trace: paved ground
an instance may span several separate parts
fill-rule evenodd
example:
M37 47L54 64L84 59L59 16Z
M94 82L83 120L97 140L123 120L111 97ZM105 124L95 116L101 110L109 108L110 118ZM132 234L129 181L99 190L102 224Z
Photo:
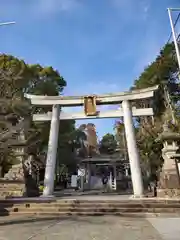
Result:
M155 218L131 218L107 216L103 217L74 217L60 218L34 217L5 217L0 217L0 240L39 240L128 240L180 240L180 218L166 218L161 217ZM111 195L105 194L100 196L96 195L80 195L75 193L69 196L63 196L62 199L100 200L125 200L133 197L129 195Z
M180 228L179 230L180 222L180 218L143 218L130 218L110 217L74 217L57 219L51 218L38 218L36 219L32 217L27 218L19 217L8 217L0 218L0 240L32 240L94 240L128 240L176 240L180 239Z

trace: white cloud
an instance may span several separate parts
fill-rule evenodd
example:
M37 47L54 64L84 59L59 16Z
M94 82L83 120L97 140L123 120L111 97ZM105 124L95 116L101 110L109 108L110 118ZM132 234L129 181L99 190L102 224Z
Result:
M37 5L36 3L36 9L40 12L46 14L54 14L58 12L65 12L73 10L80 5L78 0L39 0L38 3Z
M81 95L105 94L121 92L126 90L128 89L124 89L122 85L121 78L116 77L114 78L112 77L111 81L107 81L107 78L104 78L104 80L98 79L96 81L96 77L95 79L89 80L87 77L83 83L83 80L78 81L77 84L72 86L72 85L68 87L68 85L64 90L64 95L74 96Z
M134 1L132 0L110 0L110 1L115 7L122 8L132 5Z
M10 20L13 19L17 20L17 23L19 19L20 24L22 20L27 23L28 21L32 23L35 20L43 18L43 20L58 14L62 12L69 13L70 13L75 10L80 8L82 5L79 0L41 0L21 1L23 2L19 1L9 0L11 1L0 1L0 14L2 21L3 19L8 20L8 16L10 16Z
M84 85L84 84L80 86L76 89L76 88L73 89L73 93L78 95L82 94L86 95L87 94L102 94L107 93L116 92L118 91L118 87L117 83L108 83L105 81L93 81L89 83L88 83Z
M163 38L161 42L158 38L154 37L155 38L151 38L151 42L147 40L146 43L146 45L142 45L140 48L140 50L142 54L139 54L136 64L134 67L134 71L137 76L143 72L144 68L145 68L153 62L160 51L160 47L163 46Z
M123 19L126 15L127 20L130 20L136 18L136 19L141 18L145 19L148 12L150 8L150 0L141 0L137 1L133 0L110 0L115 9L121 12L122 15L123 13Z
M134 64L133 71L137 78L144 69L146 67L153 61L159 53L160 49L164 46L168 38L167 32L163 24L167 24L168 15L165 19L164 11L166 4L165 2L161 9L158 9L158 11L154 11L152 16L151 8L153 4L151 0L140 0L136 1L132 0L111 0L116 10L120 12L123 24L127 24L127 26L131 25L133 28L137 29L136 36L140 36L137 44L137 48L130 48L132 55L127 56L130 58L136 55L136 63ZM161 18L158 16L163 16ZM168 30L168 24L167 27Z

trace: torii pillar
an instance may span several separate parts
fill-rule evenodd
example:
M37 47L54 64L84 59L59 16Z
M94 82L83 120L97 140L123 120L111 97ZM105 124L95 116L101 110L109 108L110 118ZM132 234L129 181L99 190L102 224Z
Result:
M144 193L142 177L140 162L140 159L136 142L135 132L134 127L132 115L132 108L130 102L131 101L124 100L122 103L123 112L124 114L124 122L126 138L128 150L129 159L131 172L132 182L134 194L134 197L142 197Z
M53 105L52 110L52 114L50 130L48 146L47 158L46 163L45 175L44 182L44 186L43 196L48 197L52 196L54 191L54 179L56 162L58 143L59 125L60 119L59 121L60 110L60 106L58 105Z

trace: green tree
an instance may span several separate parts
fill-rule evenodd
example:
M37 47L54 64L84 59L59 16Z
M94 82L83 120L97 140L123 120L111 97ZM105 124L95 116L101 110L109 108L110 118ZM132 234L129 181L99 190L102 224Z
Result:
M159 85L160 90L159 90L158 94L155 99L155 104L152 106L156 108L156 117L161 117L163 116L168 104L171 103L174 108L177 102L178 98L174 98L174 95L179 97L180 90L178 86L178 66L176 57L175 52L174 45L175 44L171 43L165 45L156 58L142 73L139 78L135 80L134 85L131 89L140 89L150 87L157 85ZM147 106L147 104L150 104L149 100L144 100L139 103L144 104L144 106ZM168 102L168 100L166 96L165 91L167 92L170 97L171 102ZM172 99L174 99L173 101L172 103Z
M100 145L99 149L100 153L109 154L110 154L114 153L117 147L117 142L114 135L109 133L107 133L107 134L103 136L101 142L100 140Z
M116 131L115 136L115 138L117 142L117 149L120 155L125 160L129 159L128 158L127 146L125 133L125 129L123 121L123 119L119 120L121 121L116 121L114 127L115 133Z
M76 160L74 143L74 139L75 125L75 121L67 120L65 121L60 121L59 137L58 144L57 164L57 172L58 174L62 166L64 166L70 171L76 167Z
M157 143L156 139L158 135L162 130L162 126L165 121L171 121L173 116L174 110L178 109L179 105L178 101L179 97L180 90L178 84L178 67L177 60L174 53L174 43L169 44L165 45L156 58L142 73L139 78L135 80L134 85L131 89L138 89L150 87L155 85L159 85L159 90L155 96L153 106L151 100L146 99L135 103L137 105L143 107L153 107L155 114L154 118L150 117L145 117L137 118L136 130L137 140L139 148L142 161L142 165L144 165L152 171L157 171L162 165L162 159L161 155L162 143Z
M52 109L48 107L40 107L32 106L28 100L24 98L24 94L28 93L40 95L60 95L66 85L64 78L60 75L58 71L53 69L52 67L43 67L39 64L35 65L27 65L24 61L9 55L2 54L0 57L0 118L0 131L10 131L11 125L16 125L19 121L23 119L25 124L23 129L26 131L24 131L26 142L26 147L27 153L32 152L38 154L47 146L49 135L49 130L50 122L42 123L36 123L32 121L32 117L33 113L38 112L46 112ZM74 121L62 121L60 124L60 134L59 138L62 140L65 139L65 135L74 127ZM1 165L5 166L5 163L9 161L12 150L13 143L11 142L6 150L1 147ZM7 140L7 141L11 140L15 136L11 135ZM61 129L65 129L62 133ZM67 129L67 123L69 126ZM22 129L16 129L20 131Z

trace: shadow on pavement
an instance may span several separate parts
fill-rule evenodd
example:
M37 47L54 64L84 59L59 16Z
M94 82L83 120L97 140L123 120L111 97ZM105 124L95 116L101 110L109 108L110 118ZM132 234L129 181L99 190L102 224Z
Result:
M7 204L0 203L0 219L2 217L9 216L9 210L6 208L10 208L14 205L11 203L5 203Z
M91 223L102 224L102 219L103 221L107 218L110 217L117 218L136 219L144 219L145 217L144 215L140 216L137 216L133 214L129 214L128 216L121 214L108 214L108 216L105 214L104 214L100 213L102 214L90 215L82 215L80 214L75 216L71 215L63 216L45 217L29 216L25 218L23 215L21 219L8 219L0 221L0 226L14 225L19 224L24 224L49 221L62 222L62 221L66 222L67 221L76 222L76 221L84 223Z
M65 220L68 218L66 217L62 218L56 217L39 217L41 218L36 217L32 217L28 216L27 218L22 217L21 219L12 219L8 220L8 219L1 222L0 221L0 226L11 225L22 224L36 222L50 221L54 220L55 221L61 220Z
M58 222L65 221L81 221L85 223L85 222L89 223L92 222L92 216L73 216L55 217L37 217L29 216L26 218L22 217L21 219L14 219L8 220L8 219L1 222L0 221L0 226L13 225L20 224L33 223L37 222L52 221L56 221L54 222L60 221Z
M100 218L94 217L92 216L74 216L56 217L39 217L41 218L36 217L32 217L17 219L9 220L5 220L2 222L0 222L0 226L4 226L11 225L31 223L42 222L48 221L63 222L61 221L67 222L65 221L78 222L76 221L88 224L90 223L93 224L102 224L102 220L103 221L107 218L101 218L103 215L100 216ZM115 217L119 217L117 216L112 216Z

